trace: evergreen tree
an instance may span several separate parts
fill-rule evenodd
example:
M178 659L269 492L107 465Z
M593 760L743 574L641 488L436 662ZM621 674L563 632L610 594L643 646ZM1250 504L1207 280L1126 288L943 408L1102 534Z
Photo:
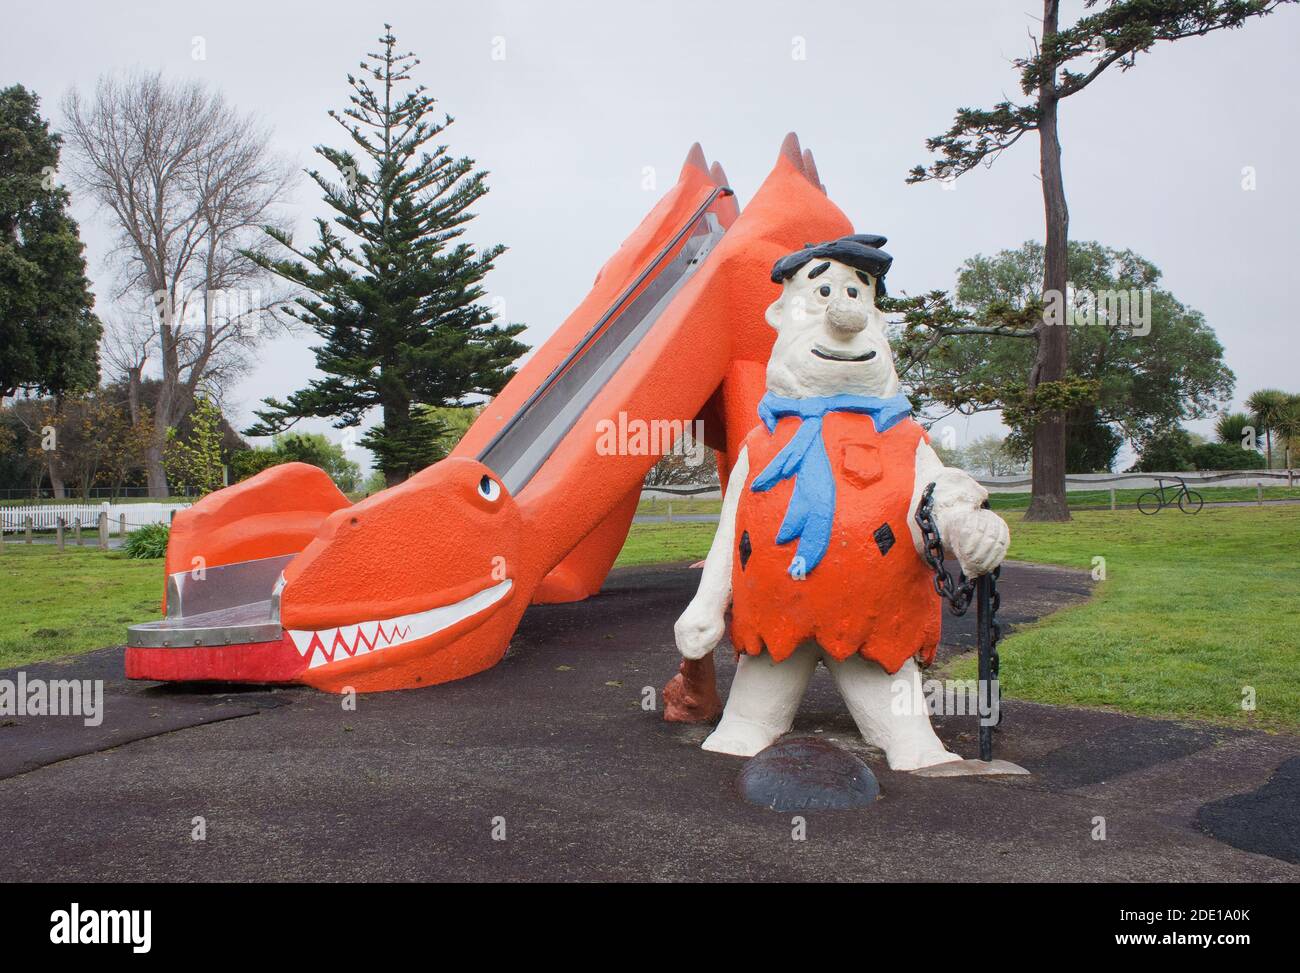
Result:
M61 140L39 113L39 98L23 86L16 85L0 90L0 396L12 396L21 390L56 395L95 387L99 374L97 346L102 330L95 315L78 226L66 211L70 194L55 183Z
M486 175L470 158L453 158L437 140L454 119L434 117L435 101L422 85L411 85L410 70L420 63L412 54L395 54L396 40L387 24L380 53L369 54L358 76L349 75L351 106L329 114L349 133L351 149L316 148L337 174L337 181L313 169L309 173L336 214L332 220L317 219L318 242L307 250L296 249L289 235L268 227L268 233L300 259L275 260L249 255L307 292L292 311L325 341L315 351L317 366L325 375L283 401L268 399L248 435L271 435L308 416L332 418L338 428L359 425L368 409L381 408L383 420L359 441L374 452L390 486L441 457L445 428L423 416L420 406L456 406L468 395L495 395L515 371L511 365L527 348L515 339L523 325L494 325L481 282L505 247L477 249L460 239L473 215L468 209L487 192Z

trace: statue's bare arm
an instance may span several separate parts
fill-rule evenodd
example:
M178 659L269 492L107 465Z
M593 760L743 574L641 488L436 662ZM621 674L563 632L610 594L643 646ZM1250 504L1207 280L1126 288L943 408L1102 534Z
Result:
M725 613L731 602L733 559L735 555L735 538L736 516L741 494L748 477L748 450L743 447L729 476L718 526L703 568L699 586L694 597L675 625L676 645L686 659L699 659L712 652L725 634Z

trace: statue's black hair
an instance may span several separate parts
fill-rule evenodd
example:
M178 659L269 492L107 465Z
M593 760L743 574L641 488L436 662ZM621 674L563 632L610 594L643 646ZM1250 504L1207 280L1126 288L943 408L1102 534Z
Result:
M885 237L873 234L855 234L819 244L810 244L778 260L772 269L771 280L776 283L782 283L790 279L802 268L814 260L834 260L854 268L860 275L867 274L876 280L876 298L886 296L885 276L892 263L892 256L879 248L888 241Z

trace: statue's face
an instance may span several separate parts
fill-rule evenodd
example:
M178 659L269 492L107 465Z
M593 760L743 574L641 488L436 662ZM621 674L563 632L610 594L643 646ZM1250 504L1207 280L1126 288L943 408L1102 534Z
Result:
M851 394L885 397L896 395L899 384L886 334L884 316L875 306L875 280L835 261L812 260L784 283L782 296L767 309L766 321L779 332L767 368L767 388L789 398Z

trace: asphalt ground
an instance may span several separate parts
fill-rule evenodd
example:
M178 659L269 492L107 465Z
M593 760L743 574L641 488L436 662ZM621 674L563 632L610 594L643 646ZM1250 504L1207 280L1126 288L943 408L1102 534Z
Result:
M1295 881L1299 876L1300 738L1008 700L996 754L1030 769L1030 777L925 779L888 771L880 754L862 744L826 672L816 673L791 736L817 737L862 756L877 774L882 796L870 807L793 816L746 804L736 786L744 761L698 749L708 727L664 723L657 694L677 668L671 623L692 595L699 574L682 564L616 570L599 596L577 604L531 608L502 664L475 677L441 687L360 697L355 711L314 690L173 686L125 681L120 647L24 668L27 678L88 678L105 680L104 722L93 728L72 717L0 717L0 881L279 880L786 880ZM1009 563L1003 571L1003 620L1014 626L1089 596L1086 573ZM975 756L974 717L936 718L936 729L951 749ZM973 646L973 611L968 619L945 618L943 659ZM735 664L725 645L716 655L723 695Z

